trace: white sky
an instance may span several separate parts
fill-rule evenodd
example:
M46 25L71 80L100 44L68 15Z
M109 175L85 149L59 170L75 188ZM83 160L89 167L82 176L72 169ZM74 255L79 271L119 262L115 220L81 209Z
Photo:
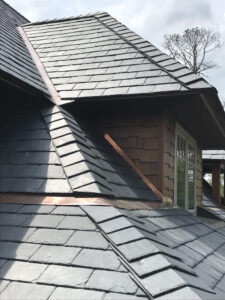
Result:
M170 33L181 32L185 29L198 26L201 27L211 28L220 33L223 46L219 49L213 52L213 60L218 64L218 68L211 70L206 73L208 81L217 88L221 100L225 102L225 0L5 0L12 6L31 21L35 21L49 19L74 16L85 13L100 11L106 11L121 22L162 50L162 43L164 34Z

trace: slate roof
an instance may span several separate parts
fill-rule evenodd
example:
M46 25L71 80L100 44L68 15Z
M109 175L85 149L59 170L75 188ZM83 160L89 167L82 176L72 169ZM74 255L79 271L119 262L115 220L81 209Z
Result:
M148 188L142 180L113 149L105 140L91 122L87 124L85 121L73 116L61 108L53 105L37 108L28 104L23 107L13 109L11 108L9 112L2 110L0 116L0 192L56 193L65 194L84 195L103 195L114 198L135 199L159 200L155 194Z
M23 25L25 32L41 60L48 74L56 88L62 100L72 100L81 98L96 97L98 99L105 96L114 96L144 94L151 94L175 92L183 92L198 89L204 89L213 88L204 79L196 75L188 69L164 53L132 31L105 12L98 12L98 13L64 19L53 20L27 24Z
M6 3L4 1L0 0L0 71L10 75L19 80L27 84L44 93L44 94L48 94L48 91L38 71L24 42L23 39L17 29L17 26L30 22Z
M177 209L131 210L121 209L109 206L70 206L7 204L1 203L0 208L1 212L0 219L1 224L0 237L1 242L0 255L1 300L10 299L67 299L122 299L133 300L156 299L181 299L185 300L214 299L225 299L225 224L218 228L209 225L185 211Z
M204 150L203 153L203 159L208 160L208 159L213 160L225 160L225 150Z
M207 182L203 181L203 197L201 205L201 208L210 215L215 218L219 220L225 221L225 209L220 206L219 206L217 202L213 200L212 195L212 191L206 183Z

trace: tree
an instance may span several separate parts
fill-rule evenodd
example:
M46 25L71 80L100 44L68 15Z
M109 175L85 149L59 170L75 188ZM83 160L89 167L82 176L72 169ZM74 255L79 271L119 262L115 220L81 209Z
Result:
M176 33L172 34L168 34L164 35L163 47L169 51L171 56L179 61L191 69L194 73L199 74L203 73L205 71L216 67L216 64L206 58L207 54L212 51L216 49L221 47L220 39L220 35L218 32L214 32L210 29L201 28L195 27L196 28L187 29L181 34Z

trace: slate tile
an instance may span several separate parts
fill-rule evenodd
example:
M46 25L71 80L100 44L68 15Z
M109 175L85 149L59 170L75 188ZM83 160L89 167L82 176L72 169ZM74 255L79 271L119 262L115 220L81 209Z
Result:
M125 229L118 231L115 232L108 235L111 240L117 245L118 245L133 241L140 239L143 239L145 236L139 231L136 228L132 227L131 228Z
M27 215L22 214L6 213L1 213L0 216L0 225L17 226L18 226L25 222L28 217Z
M151 85L147 86L148 85L144 86L138 86L130 87L128 93L129 94L136 94L149 93L153 93L155 90L155 85Z
M10 281L2 280L0 280L0 293L2 293L5 288L9 285Z
M119 87L115 88L109 88L104 91L103 95L107 96L114 95L122 95L127 93L128 89L127 87Z
M24 204L18 204L4 203L0 203L0 213L6 212L9 213L14 213L18 211L23 205Z
M102 290L120 293L129 294L133 294L137 291L137 287L136 285L129 276L128 274L124 273L115 272L109 271L95 270L88 281L86 285L87 288L99 289Z
M59 93L60 97L64 99L68 99L77 98L79 95L81 91L79 90L75 90L71 91L60 91Z
M121 81L123 82L121 82L120 86L133 86L144 85L146 79L144 78L141 78L137 79L126 79Z
M47 268L37 281L39 283L53 284L57 286L63 286L80 287L84 285L86 283L93 271L92 269L73 267L69 267L53 265L49 265Z
M78 255L73 262L72 265L87 267L95 268L96 269L117 270L120 264L120 262L114 252L112 251L101 250L83 249Z
M20 242L25 241L34 233L35 229L33 228L26 228L16 227L0 226L0 240L5 241L18 241Z
M18 213L31 214L50 214L55 208L55 206L53 205L34 205L36 204L28 205L27 204L20 208L18 212Z
M102 94L103 94L105 90L103 89L97 88L99 89L89 90L82 90L80 94L79 95L80 99L82 97L95 97L102 96Z
M165 300L169 299L178 300L182 299L183 300L199 300L203 299L196 293L195 293L194 289L193 289L189 287L185 287L178 290L171 292L167 293L164 295L157 298L159 300ZM209 293L204 293L211 297L215 296ZM206 299L205 297L204 299Z
M96 230L96 226L88 217L82 216L68 216L59 224L58 228L64 229L68 229L85 230L92 230L92 231Z
M51 213L53 215L70 215L81 216L86 214L77 206L62 206L60 205L56 207Z
M96 206L82 206L82 209L91 217L98 223L120 216L122 216L122 215L119 210L113 207L109 206L98 206L94 205Z
M202 242L201 242L198 240L194 240L194 241L187 243L186 246L195 251L204 256L206 256L214 252L214 250L210 247L206 245Z
M0 278L5 279L20 281L27 281L29 282L37 280L39 276L43 273L47 266L43 264L40 264L16 261L8 261L0 270Z
M6 259L0 259L0 268L8 261Z
M64 245L73 233L73 231L71 230L66 230L46 229L37 229L27 240L28 242L42 244L49 244L60 245Z
M24 226L33 227L40 227L51 228L55 228L63 221L64 217L65 216L44 215L40 215L32 214L34 215L29 215L29 216L26 220L22 225Z
M34 254L30 259L30 261L35 262L45 263L52 264L52 263L57 264L66 264L70 265L80 251L82 249L73 247L53 246L42 245Z
M118 247L118 250L125 256L128 261L131 261L135 259L139 259L145 256L155 254L159 252L158 248L153 245L154 244L147 240L140 240L138 241L137 241L122 245Z
M105 297L102 299L107 300L146 300L149 298L143 297L139 297L132 295L116 293L107 293Z
M104 298L105 293L103 292L92 290L79 289L65 288L61 287L57 287L49 299L49 300L70 299L78 299L83 300L87 299L96 300L100 300Z
M22 300L20 299L26 300L30 299L47 300L55 288L54 286L40 285L29 283L15 282L11 282L9 286L5 289L1 295L1 299L8 300L12 299L15 300Z
M225 293L225 275L224 275L217 285L216 288L219 289Z
M115 231L130 227L132 227L132 223L127 219L124 217L119 217L114 219L100 223L99 225L102 229L103 231L107 233L111 233Z
M76 231L67 243L67 245L72 246L85 247L89 248L106 249L108 246L108 244L104 237L99 232L85 231Z
M1 258L14 259L28 260L34 253L39 247L39 245L24 243L20 243L4 242L0 242L0 256Z

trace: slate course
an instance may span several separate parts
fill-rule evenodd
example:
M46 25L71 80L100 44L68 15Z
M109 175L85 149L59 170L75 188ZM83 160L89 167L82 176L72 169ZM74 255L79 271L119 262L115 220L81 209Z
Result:
M182 209L169 209L133 210L121 209L111 206L68 206L20 204L8 204L0 203L0 219L6 215L11 216L6 224L1 226L0 237L0 259L1 299L9 299L13 294L15 299L34 299L34 295L38 295L36 299L63 299L84 299L89 296L93 299L131 299L135 300L154 299L199 299L223 299L225 295L224 283L225 273L225 225L222 221L220 227L215 227L203 222L201 218L194 217ZM42 217L57 218L53 228L49 228L49 224L42 221ZM23 223L19 223L15 228L13 220L25 215L29 218ZM122 218L128 222L128 228L124 228L124 223L119 221ZM170 230L178 230L184 234L177 237L177 233ZM157 220L157 230L150 230ZM145 228L139 228L140 223L145 224ZM112 221L118 222L116 228ZM171 224L167 229L164 224ZM190 236L187 241L186 234ZM69 222L63 222L69 218ZM193 226L197 228L195 233ZM15 234L10 233L12 229Z

